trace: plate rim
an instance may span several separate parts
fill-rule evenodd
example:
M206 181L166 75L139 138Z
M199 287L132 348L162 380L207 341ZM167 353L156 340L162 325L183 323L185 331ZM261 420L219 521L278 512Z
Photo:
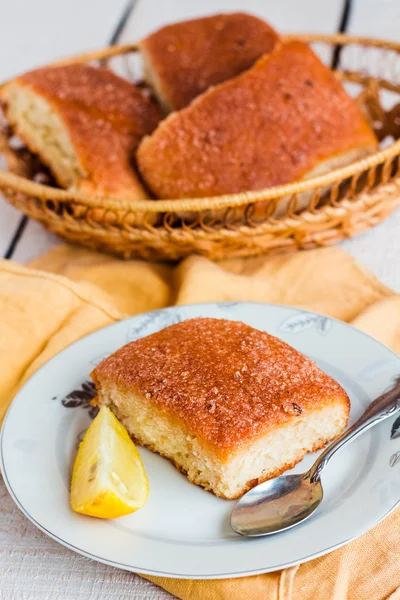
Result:
M60 355L81 342L97 335L102 331L115 327L146 315L163 312L172 312L195 307L207 307L221 305L238 305L242 306L255 305L260 307L279 308L290 311L296 310L300 313L314 315L327 318L356 333L368 338L373 342L391 353L393 357L400 361L400 356L388 346L367 333L349 323L322 313L290 305L249 301L222 301L220 302L206 302L172 306L139 313L100 328L76 340L55 354L35 371L17 392L8 408L0 429L0 467L2 478L9 493L16 506L31 523L46 535L63 546L85 557L110 566L134 573L155 576L177 579L215 580L245 577L282 570L296 565L305 563L334 551L355 540L372 529L392 513L400 504L400 497L396 502L385 514L364 528L356 535L322 550L303 557L299 560L285 562L281 564L259 569L212 574L182 574L133 566L101 557L73 545L47 529L34 518L20 502L12 487L8 477L4 459L4 452L3 445L5 428L13 406L14 402L35 377Z

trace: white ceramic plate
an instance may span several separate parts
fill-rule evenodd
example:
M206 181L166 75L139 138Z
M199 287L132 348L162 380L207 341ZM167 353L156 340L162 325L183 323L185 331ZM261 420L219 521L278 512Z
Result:
M25 515L43 531L65 546L93 559L135 572L181 578L223 578L250 575L280 569L327 553L367 531L393 510L400 498L400 440L395 438L398 429L395 417L377 426L335 457L323 475L325 495L322 505L313 517L293 529L270 537L247 539L233 533L228 523L234 502L222 500L192 484L166 460L146 450L141 449L150 484L150 497L145 507L134 515L111 521L104 521L75 514L69 507L69 480L78 442L90 422L89 400L93 393L88 374L98 362L126 343L159 330L170 324L192 317L205 316L238 320L277 336L318 362L320 367L340 382L351 398L351 423L360 416L370 401L383 392L400 372L400 358L378 342L348 325L316 314L282 306L246 303L218 303L172 308L141 315L105 328L83 339L61 352L35 374L18 394L9 410L2 430L1 443L2 471L5 482L14 500ZM309 455L292 471L299 472L308 468L316 457Z

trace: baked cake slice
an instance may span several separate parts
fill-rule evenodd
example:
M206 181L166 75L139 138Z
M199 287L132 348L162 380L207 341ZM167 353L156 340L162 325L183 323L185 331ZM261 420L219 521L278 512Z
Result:
M126 345L98 365L92 374L98 393L98 404L109 406L136 442L169 459L194 483L226 499L237 498L252 487L291 468L309 452L318 450L340 433L347 424L350 404L346 393L338 383L318 368L316 364L281 340L241 322L206 318L196 318L173 325L159 332Z
M134 162L134 153L143 136L152 132L162 117L160 109L142 90L105 68L88 66L84 64L70 64L62 66L41 68L22 75L4 85L0 91L0 98L4 105L4 111L8 122L33 153L37 154L43 163L49 167L61 187L78 189L96 195L136 200L149 197L135 171Z
M168 199L216 196L262 189L301 180L324 173L362 157L377 147L377 140L357 104L347 93L332 71L323 64L308 45L298 40L276 44L271 53L263 56L247 71L210 89L180 111L173 113L163 120L152 134L143 139L137 151L138 167L144 181L156 197Z
M270 52L279 38L274 29L261 19L245 13L230 13L198 18L168 25L149 35L138 44L143 58L146 80L150 83L162 106L168 111L180 109L187 105L197 96L207 90L210 86L218 84L239 74L252 66L254 62L264 54Z

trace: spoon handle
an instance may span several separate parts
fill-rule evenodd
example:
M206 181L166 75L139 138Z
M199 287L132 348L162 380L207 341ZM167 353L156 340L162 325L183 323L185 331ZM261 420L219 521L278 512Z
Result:
M336 452L345 447L353 441L360 435L378 423L395 414L400 408L400 376L396 378L394 386L388 391L384 393L372 402L363 414L350 428L346 430L328 446L316 461L306 475L313 483L319 480L322 472Z

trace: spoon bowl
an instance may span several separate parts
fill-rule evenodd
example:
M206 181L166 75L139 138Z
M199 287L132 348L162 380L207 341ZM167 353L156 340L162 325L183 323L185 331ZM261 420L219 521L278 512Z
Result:
M231 515L231 527L236 533L251 537L270 535L293 527L311 516L322 501L323 495L321 480L321 474L338 450L343 449L367 430L400 411L400 375L396 379L393 387L372 402L361 417L346 431L345 431L324 450L308 472L301 474L280 476L258 485L245 494L236 504Z
M252 537L268 535L290 528L312 515L319 505L323 497L322 485L319 480L313 482L308 474L287 475L275 478L265 482L253 488L239 500L233 510L231 517L231 527L237 533Z

